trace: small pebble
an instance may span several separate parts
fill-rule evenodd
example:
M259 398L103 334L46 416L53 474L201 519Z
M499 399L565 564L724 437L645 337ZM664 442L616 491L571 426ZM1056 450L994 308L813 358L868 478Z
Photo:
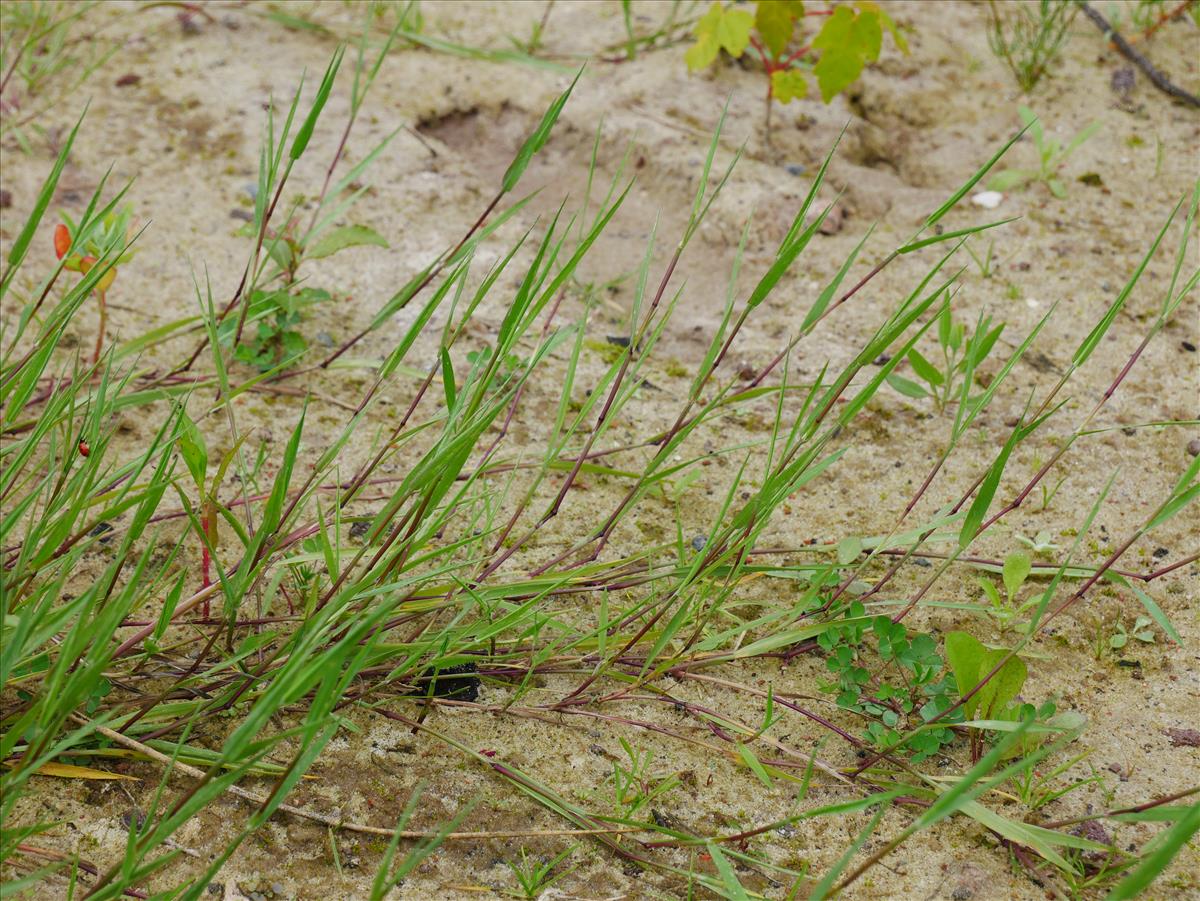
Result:
M1192 439L1186 447L1187 453L1193 457L1200 456L1200 439Z
M1188 352L1194 353L1197 349L1196 345L1192 342L1185 340L1181 342L1182 349Z
M332 336L328 332L320 331L316 335L316 339L317 343L326 348L332 348L335 346L335 342Z
M223 897L225 893L224 884L213 882L207 885L206 890L208 894L217 897Z
M698 552L702 550L706 545L706 537L702 535L697 535L692 540L691 545L694 550Z
M0 209L7 209L11 207L13 199L10 191L6 189L0 189Z
M124 87L135 86L141 82L141 76L135 73L128 73L121 76L115 81L115 87Z
M229 213L230 217L239 220L248 222L253 221L253 214L246 210L238 209L234 209Z
M273 882L270 887L271 891L278 896L283 894L285 890L283 884L278 882Z
M921 557L914 558L914 563L919 566L924 568L928 568L932 566L931 562L928 559Z
M806 167L801 164L788 164L785 168L788 173L794 176L802 176L806 171Z
M988 209L994 209L999 206L1003 199L1003 194L996 191L983 191L974 195L971 200L976 205Z
M1168 549L1164 547L1157 547L1153 552L1152 556L1157 559L1161 559L1167 557L1170 553Z

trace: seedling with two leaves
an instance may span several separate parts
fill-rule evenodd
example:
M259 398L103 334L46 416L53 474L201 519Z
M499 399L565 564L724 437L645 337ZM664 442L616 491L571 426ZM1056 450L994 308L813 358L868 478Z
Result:
M1123 649L1131 637L1143 643L1150 644L1155 643L1155 636L1152 628L1153 620L1145 615L1139 615L1136 619L1132 628L1127 631L1119 619L1116 624L1116 633L1109 638L1108 643L1110 648L1115 651Z
M968 395L979 365L988 357L1005 326L1005 322L992 327L990 316L980 315L974 332L968 337L964 324L955 321L948 301L939 315L937 334L942 359L940 368L914 347L908 352L907 359L913 370L925 383L924 385L893 373L887 377L888 383L901 394L914 398L932 397L939 412L943 412L956 395Z
M1003 192L1023 187L1031 183L1043 183L1054 196L1061 199L1067 196L1065 185L1060 176L1060 171L1074 152L1100 128L1100 122L1093 122L1073 137L1065 146L1057 139L1046 135L1039 119L1028 106L1020 106L1018 112L1023 124L1027 127L1038 154L1038 169L1005 169L996 173L988 183L989 189Z

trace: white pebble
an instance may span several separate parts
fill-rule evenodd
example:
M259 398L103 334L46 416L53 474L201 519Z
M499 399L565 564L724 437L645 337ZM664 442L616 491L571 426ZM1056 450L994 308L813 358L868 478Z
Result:
M1003 194L996 191L984 191L974 195L971 199L975 205L988 209L994 209L999 206L1003 199Z

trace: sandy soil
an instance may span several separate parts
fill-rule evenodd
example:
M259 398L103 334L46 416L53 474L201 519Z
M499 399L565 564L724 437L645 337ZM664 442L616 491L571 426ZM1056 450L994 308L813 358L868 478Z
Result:
M846 125L826 192L842 191L840 231L817 237L804 262L756 314L735 349L740 363L763 365L784 342L818 289L873 222L877 231L854 272L865 272L945 199L1016 128L1018 99L1008 74L986 46L983 6L931 2L889 4L913 47L907 58L889 49L846 98L776 107L773 145L762 140L762 74L733 64L688 78L681 44L641 54L634 62L592 64L522 187L544 187L540 198L503 232L513 236L568 195L581 196L597 123L601 122L600 169L611 175L629 145L638 185L581 275L601 285L635 268L657 216L661 247L669 251L686 219L710 133L728 97L723 160L745 143L743 160L681 267L686 286L651 378L664 392L642 391L627 435L645 435L675 412L663 399L686 384L666 362L696 363L719 316L740 231L752 213L740 291L767 265L818 164ZM113 23L129 45L78 93L92 105L57 201L76 213L110 163L148 229L134 263L123 268L111 328L126 337L195 312L192 270L206 265L218 297L233 292L248 249L237 218L250 202L264 104L325 67L333 39L284 27L236 7L210 6L216 20L182 30L172 8L146 10ZM919 511L927 513L964 489L994 452L1030 389L1050 385L1195 179L1200 116L1157 93L1140 74L1127 95L1112 91L1110 79L1127 65L1080 16L1064 57L1028 102L1064 140L1094 120L1103 127L1067 164L1068 198L1058 201L1040 186L1008 195L993 215L966 204L945 222L952 229L1002 215L1022 218L995 233L996 272L988 279L969 265L956 304L969 321L981 310L1008 323L1001 345L1012 349L1054 303L1058 309L1029 356ZM411 47L388 58L348 148L353 162L398 124L409 124L375 164L373 185L352 216L389 238L391 250L357 249L311 266L312 283L337 289L338 300L315 309L306 333L340 344L435 253L456 240L484 207L513 153L568 76L523 66L475 63ZM1197 750L1173 745L1165 729L1200 727L1198 568L1194 564L1150 584L1149 591L1184 636L1186 645L1130 643L1121 659L1092 653L1097 634L1141 613L1134 597L1108 588L1097 590L1041 644L1028 691L1089 717L1072 777L1101 779L1038 812L1048 821L1138 802L1200 782ZM652 733L581 718L553 723L439 708L430 721L472 747L489 749L580 803L603 807L620 737L653 754L652 771L684 778L655 808L662 817L703 833L750 827L841 796L822 783L801 803L785 785L769 792L732 759ZM477 799L461 830L565 829L567 824L433 739L358 713L359 733L339 735L292 803L390 827L416 784L427 784L415 827L432 826ZM770 539L786 546L887 531L944 441L950 421L893 392L882 393L845 437L846 458L793 501ZM1096 563L1140 522L1182 472L1195 430L1147 428L1090 435L1064 461L1062 488L1047 509L1021 508L980 549L996 557L1018 548L1015 536L1047 531L1056 540L1081 523L1108 474L1117 474L1084 557ZM282 816L247 840L219 875L215 897L362 898L382 844ZM916 836L849 892L853 898L1034 898L1046 895L979 826L956 819ZM122 766L141 783L95 784L41 780L20 815L61 822L45 841L104 865L119 857L126 838L119 816L150 796L160 774L150 765ZM1193 296L1151 346L1097 424L1104 427L1197 417L1198 302ZM516 888L505 862L524 848L551 857L572 840L550 837L448 842L395 893L399 898L477 898ZM843 363L929 266L928 254L901 259L801 346L797 378ZM1087 412L1148 328L1170 275L1165 254L1154 261L1103 348L1073 382L1059 437ZM543 898L684 898L685 881L631 867L583 841L570 858L576 868ZM542 3L424 3L428 31L468 45L503 46L505 33L524 36L543 12ZM867 821L857 814L756 837L749 846L779 862L824 872ZM557 3L547 23L545 54L590 53L623 40L619 3ZM247 809L233 798L208 808L176 837L200 858L181 857L153 885L176 884L232 836ZM549 558L611 506L621 487L595 478L515 566ZM312 409L306 447L317 450L338 427L367 382L362 370L342 370L305 385L326 398ZM4 185L13 197L0 237L10 243L52 158L47 145L29 157L5 147ZM1132 549L1123 566L1141 572L1196 551L1200 524L1192 510ZM818 658L784 665L762 662L721 670L722 678L812 696L825 670ZM1190 91L1199 87L1197 30L1166 27L1152 42L1153 57ZM336 93L294 188L315 195L349 105L345 89ZM239 427L281 441L299 414L299 400L253 398L238 409ZM705 470L685 509L685 529L702 533L732 471L724 460ZM673 695L757 721L762 708L711 683L672 684ZM542 441L557 386L532 387L512 436L518 445ZM614 538L612 554L639 546L641 529L673 529L671 508L649 500ZM1187 848L1152 897L1200 897L1200 852ZM967 625L985 641L1004 641L987 619L936 606L918 611L919 626L943 631ZM623 333L631 293L628 279L611 289L589 327L594 338ZM622 713L706 738L708 731L664 705L629 705ZM288 5L345 36L357 28L354 5ZM704 438L724 446L763 436L752 408ZM1049 434L1010 468L1006 498L1054 448ZM356 348L357 358L379 358L408 324L404 314ZM981 600L969 572L939 582L934 602ZM798 716L778 733L790 746L810 749L821 730ZM908 814L890 813L868 849L898 832ZM54 110L48 133L59 140L78 110ZM1114 835L1122 846L1145 841L1151 829L1124 825ZM744 871L746 887L780 898L786 889ZM129 417L121 440L144 440L153 424ZM666 7L635 2L640 28L649 28ZM512 689L487 683L480 703L502 705ZM850 764L853 751L827 743L822 752L833 764ZM549 679L529 701L559 697L568 685ZM146 365L176 359L184 342L156 349ZM919 584L919 570L892 585L895 599ZM1034 161L1026 141L1012 150L1014 165ZM357 463L372 440L367 434L345 454ZM764 607L782 600L767 587L751 594ZM590 354L583 383L601 372L600 355ZM497 300L480 317L497 326L503 311ZM77 340L87 342L92 322L82 317Z

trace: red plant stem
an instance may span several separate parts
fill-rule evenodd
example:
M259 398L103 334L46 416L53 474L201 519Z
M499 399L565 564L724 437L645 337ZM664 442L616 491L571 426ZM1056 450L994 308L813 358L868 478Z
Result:
M211 556L208 543L204 538L209 532L209 516L206 512L199 518L203 535L201 540L202 550L202 583L201 590L207 589L212 585L211 574ZM206 598L203 604L203 617L207 620L210 616L210 601Z
M16 847L17 852L23 854L57 862L69 863L91 876L98 877L100 873L99 869L91 862L73 855L24 843L18 843ZM143 899L150 897L141 891L133 888L126 888L122 890L123 895L134 898Z
M1161 797L1142 804L1098 813L1089 814L1085 816L1038 824L1043 828L1058 828L1092 820L1112 817L1124 814L1139 813L1178 800L1200 793L1200 786L1190 788Z

